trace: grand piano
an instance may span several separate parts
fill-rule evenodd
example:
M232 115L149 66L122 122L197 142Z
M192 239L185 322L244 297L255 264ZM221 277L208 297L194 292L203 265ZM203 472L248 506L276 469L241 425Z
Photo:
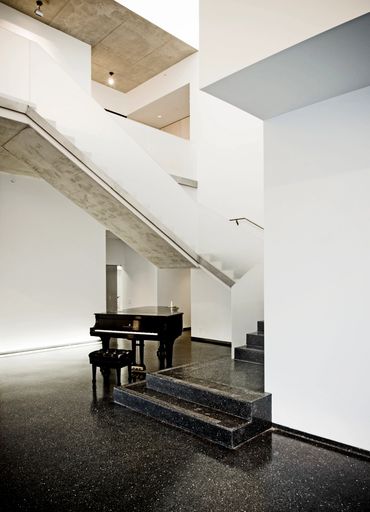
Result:
M102 341L103 350L108 350L109 346L110 338L127 338L132 340L133 352L135 358L136 348L136 341L140 342L142 351L144 340L159 340L158 355L161 369L172 366L172 362L173 346L175 341L182 333L182 321L183 313L174 310L176 308L166 307L147 306L143 307L131 308L115 312L95 313L96 324L90 329L90 335L100 337Z

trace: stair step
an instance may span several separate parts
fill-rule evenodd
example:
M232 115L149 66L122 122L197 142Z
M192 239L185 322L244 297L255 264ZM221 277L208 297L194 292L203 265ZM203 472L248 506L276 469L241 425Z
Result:
M163 372L148 373L146 379L147 387L155 391L163 393L188 401L219 410L225 413L238 416L248 420L256 414L261 402L268 396L266 393L247 390L209 381L207 385L200 379L192 378L190 382L179 378L175 378L170 375L166 375L167 369ZM171 373L176 373L176 368Z
M246 361L260 364L264 364L264 351L260 349L250 348L246 346L235 347L235 359L242 361Z
M264 333L264 321L262 320L263 321L258 321L257 324L257 331L261 333Z
M246 337L247 342L246 343L247 347L250 348L260 349L263 350L264 348L264 333L258 332L254 332L256 333L248 333Z
M211 441L229 448L235 448L269 427L270 422L253 421L228 414L212 408L156 391L147 387L146 382L141 382L122 387L114 388L113 400L117 403L136 411Z

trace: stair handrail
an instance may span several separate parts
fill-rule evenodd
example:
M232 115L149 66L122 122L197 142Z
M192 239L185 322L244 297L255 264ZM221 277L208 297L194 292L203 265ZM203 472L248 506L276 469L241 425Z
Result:
M244 220L248 222L253 225L262 230L264 230L264 227L263 227L251 220L245 217L239 217L235 218L232 218L228 220L231 222L235 221L237 226L239 226L239 221Z

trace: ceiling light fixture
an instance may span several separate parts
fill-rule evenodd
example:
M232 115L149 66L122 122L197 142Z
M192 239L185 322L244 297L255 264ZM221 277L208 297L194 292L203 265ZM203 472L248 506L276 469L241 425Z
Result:
M162 117L162 115L160 114L156 116L158 117L156 118L161 119Z
M36 3L36 8L34 12L35 15L39 17L43 17L44 15L41 9L43 2L41 0L37 0Z
M115 82L114 77L113 79L114 72L109 72L108 84L111 86L113 86Z

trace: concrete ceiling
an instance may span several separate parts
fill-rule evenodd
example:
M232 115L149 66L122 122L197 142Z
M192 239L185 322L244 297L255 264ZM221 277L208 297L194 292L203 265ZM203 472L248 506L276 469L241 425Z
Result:
M156 128L162 128L187 117L190 115L189 90L189 85L186 85L131 113L128 117L134 120Z
M204 88L203 90L229 103L262 119L269 119L278 115L300 108L370 85L370 13L322 33L241 70Z
M5 0L3 3L20 11L36 19L91 45L92 49L92 79L106 85L110 70L114 72L115 88L122 92L127 92L195 52L195 49L121 5L112 0L45 0L42 9L44 17L40 18L33 14L36 6L34 0Z

